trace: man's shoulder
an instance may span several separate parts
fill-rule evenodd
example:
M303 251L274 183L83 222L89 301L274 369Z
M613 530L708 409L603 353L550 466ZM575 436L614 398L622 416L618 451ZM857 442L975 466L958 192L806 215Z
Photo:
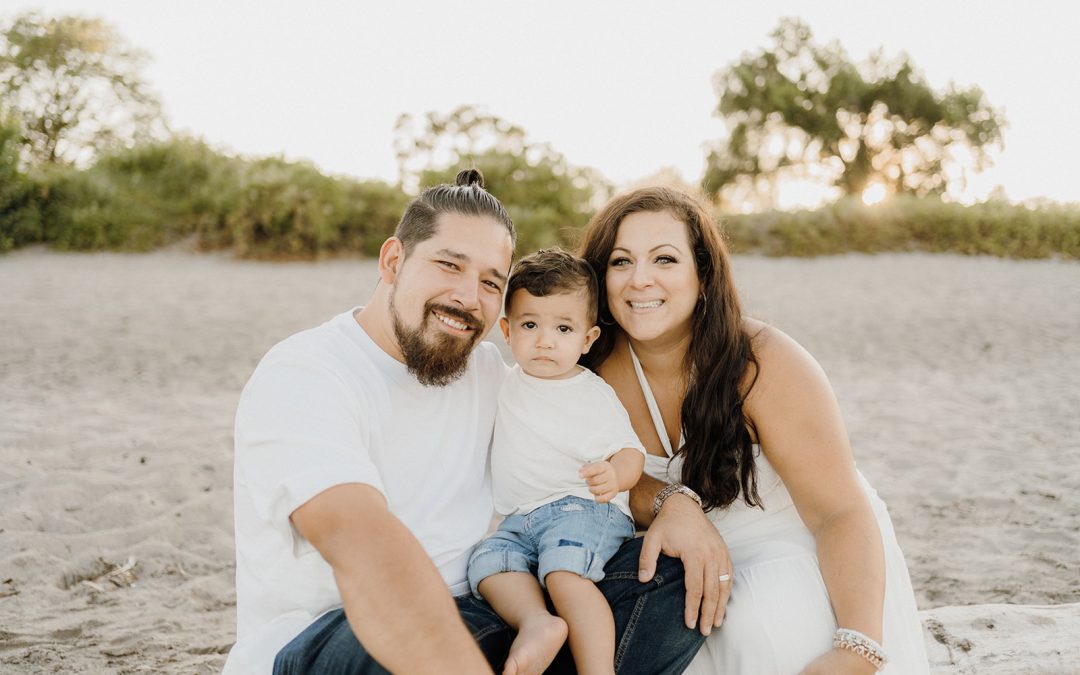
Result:
M377 365L349 329L346 320L350 318L348 313L343 313L319 325L296 333L282 340L269 349L255 368L249 383L277 376L292 378L299 377L321 379L329 378L358 385L364 382L376 381L381 378L358 376L369 372L373 374L378 370Z
M487 341L481 341L476 347L471 357L471 367L477 370L481 378L486 383L493 381L501 382L509 371L510 367L504 361L500 351L496 345Z

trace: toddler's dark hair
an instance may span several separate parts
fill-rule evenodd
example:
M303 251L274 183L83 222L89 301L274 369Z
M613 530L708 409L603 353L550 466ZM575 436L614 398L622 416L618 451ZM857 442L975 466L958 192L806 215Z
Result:
M508 282L504 303L504 312L509 316L515 291L523 289L533 296L541 297L564 292L585 291L587 310L586 314L590 327L596 324L598 312L598 283L595 272L586 261L558 248L540 250L523 258L514 266Z

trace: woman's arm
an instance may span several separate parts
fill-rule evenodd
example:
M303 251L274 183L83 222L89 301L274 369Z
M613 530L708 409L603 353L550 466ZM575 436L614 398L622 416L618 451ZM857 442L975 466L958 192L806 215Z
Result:
M884 557L877 523L856 472L848 438L833 391L822 369L809 353L782 332L769 328L759 334L754 348L759 360L759 376L744 405L744 412L753 421L762 450L783 481L803 522L815 536L820 567L839 626L859 631L881 643L885 580ZM833 668L849 663L845 672L874 672L868 663L850 652L838 653L834 651L826 657Z
M687 496L677 493L666 498L659 513L653 517L653 499L667 484L643 474L638 483L630 492L630 505L637 524L648 527L643 541L639 565L639 581L646 582L653 578L659 553L681 559L684 565L686 593L685 608L685 624L692 629L697 627L700 618L700 632L708 636L713 628L721 626L732 585L730 581L719 582L720 574L731 574L732 568L726 545L714 526L706 517L697 503Z

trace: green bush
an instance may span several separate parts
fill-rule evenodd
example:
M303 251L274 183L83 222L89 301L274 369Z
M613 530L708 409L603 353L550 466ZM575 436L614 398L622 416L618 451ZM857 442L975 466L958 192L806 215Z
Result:
M1048 205L1035 208L998 201L989 201L968 206L945 202L933 197L917 198L893 198L882 204L867 206L855 199L845 199L819 209L724 216L720 218L733 251L761 253L766 255L807 257L848 252L925 251L992 255L1015 258L1043 258L1056 255L1080 260L1080 207L1073 205Z
M43 169L39 175L43 204L45 239L56 248L67 250L93 250L104 249L144 251L174 242L197 232L202 228L213 228L222 218L223 200L229 192L231 179L240 164L219 154L201 142L188 139L174 139L167 142L141 145L105 156L86 170L57 167Z
M274 158L243 160L221 154L200 141L178 138L165 142L140 145L105 156L85 171L62 167L43 168L35 177L38 199L30 204L41 209L38 238L61 250L149 250L193 235L201 249L230 249L240 256L271 257L309 257L344 251L376 254L383 240L392 233L408 199L399 188L377 181L364 182L322 175L313 165ZM12 240L12 247L35 240L28 236Z
M0 252L42 240L41 217L34 195L33 185L29 178L19 170L19 156L21 141L21 131L16 124L0 118Z
M242 169L225 205L223 228L199 230L199 244L206 248L228 247L241 257L309 257L338 252L359 252L376 255L383 240L392 234L407 201L406 196L398 188L376 181L363 182L326 176L311 164L291 162L278 158L267 158L248 163Z

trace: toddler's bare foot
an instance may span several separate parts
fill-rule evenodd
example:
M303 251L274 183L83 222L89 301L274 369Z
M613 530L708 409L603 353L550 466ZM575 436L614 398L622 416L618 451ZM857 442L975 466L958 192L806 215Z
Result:
M547 613L536 613L521 622L517 635L511 646L502 675L541 675L558 653L567 638L568 630L566 622L560 618Z

